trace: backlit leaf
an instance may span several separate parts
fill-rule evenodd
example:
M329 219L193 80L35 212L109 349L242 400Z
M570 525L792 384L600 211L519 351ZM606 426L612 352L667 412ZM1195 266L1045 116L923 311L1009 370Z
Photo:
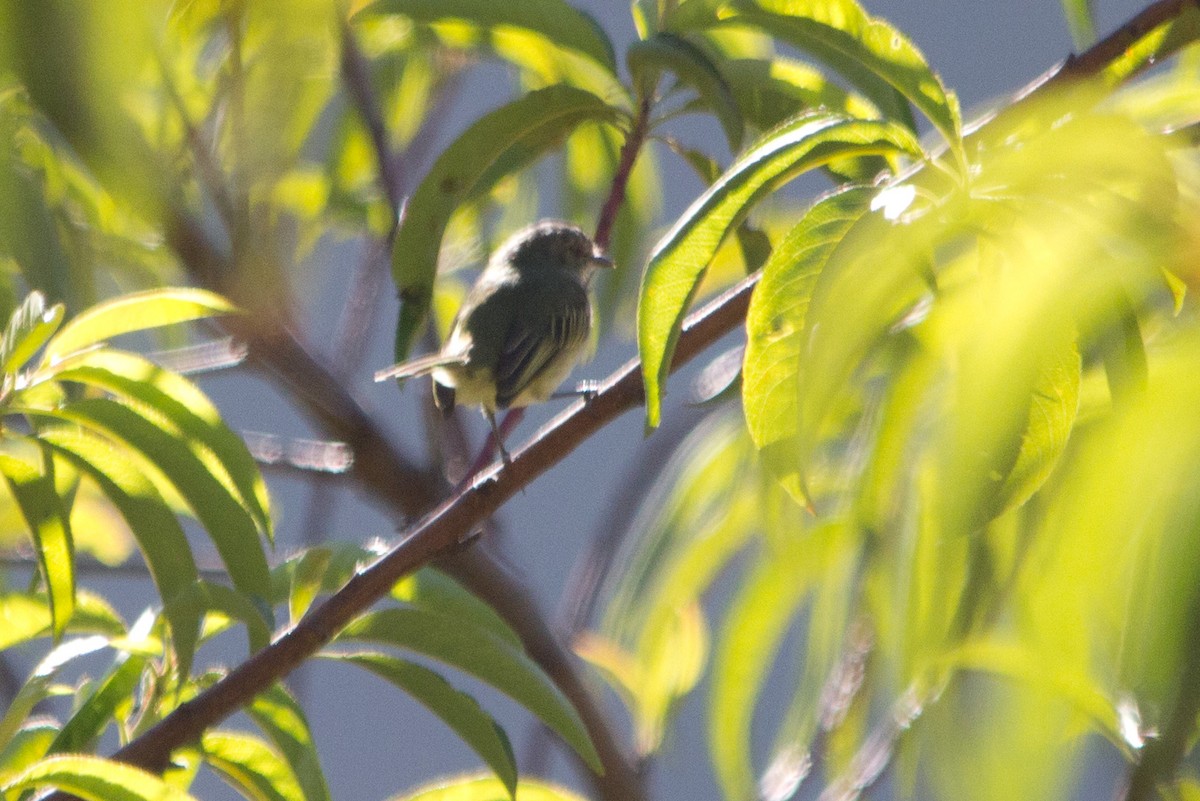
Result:
M241 732L223 731L206 731L200 739L205 761L232 786L257 801L306 801L304 794L286 761L258 737Z
M46 758L18 773L0 778L0 790L6 793L18 793L25 790L49 787L57 788L87 801L195 801L191 795L142 770L123 763L87 755L61 755Z
M389 801L509 801L511 797L505 785L498 778L487 776L483 777L457 777L451 780L441 780L427 787L392 797ZM515 801L586 801L584 797L559 786L532 779L523 779L518 786Z
M646 389L647 425L652 428L659 424L663 389L684 314L701 278L722 240L758 201L794 177L837 158L902 152L917 156L921 153L919 144L906 130L887 122L856 120L833 114L814 114L801 117L765 135L761 141L736 160L723 177L691 205L653 250L642 282L638 315L639 343Z
M190 288L154 289L125 295L96 305L70 319L48 343L42 363L50 365L70 354L103 342L122 334L236 312L236 308L225 299L211 292Z
M270 689L258 695L246 709L247 713L263 731L286 760L302 790L305 801L327 801L330 796L308 720L299 704L283 685L277 684Z
M0 376L21 369L57 330L62 321L64 308L60 303L47 308L42 293L36 291L29 294L12 315L0 341Z

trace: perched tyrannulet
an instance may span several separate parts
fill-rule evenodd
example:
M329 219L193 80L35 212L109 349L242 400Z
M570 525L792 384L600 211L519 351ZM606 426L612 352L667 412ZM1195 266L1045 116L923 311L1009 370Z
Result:
M586 353L592 317L588 291L589 279L596 268L614 265L580 228L564 222L543 220L512 235L490 258L455 318L449 337L438 353L408 361L377 372L374 380L403 379L432 373L435 405L447 414L457 403L481 406L492 427L502 454L506 456L496 428L495 411L546 401Z

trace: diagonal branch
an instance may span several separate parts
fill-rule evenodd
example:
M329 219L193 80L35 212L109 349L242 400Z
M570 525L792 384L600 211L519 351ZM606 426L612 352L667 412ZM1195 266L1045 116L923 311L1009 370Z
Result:
M195 740L206 730L233 713L312 656L356 616L387 594L396 581L422 566L459 550L477 525L543 473L553 467L600 428L644 401L640 361L633 359L605 380L590 402L578 401L540 430L532 442L517 451L508 467L494 466L471 485L436 508L412 527L394 548L352 578L341 589L266 648L259 651L202 694L185 703L114 755L116 759L159 772L167 767L172 751ZM686 319L671 369L675 370L743 321L757 274L750 276Z

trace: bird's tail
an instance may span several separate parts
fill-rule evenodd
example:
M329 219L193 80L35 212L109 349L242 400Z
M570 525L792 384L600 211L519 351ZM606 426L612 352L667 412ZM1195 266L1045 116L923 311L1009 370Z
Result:
M379 382L392 378L402 380L427 374L438 368L453 365L460 365L464 363L464 357L460 355L454 356L439 354L433 354L408 361L377 371L374 376L374 381Z

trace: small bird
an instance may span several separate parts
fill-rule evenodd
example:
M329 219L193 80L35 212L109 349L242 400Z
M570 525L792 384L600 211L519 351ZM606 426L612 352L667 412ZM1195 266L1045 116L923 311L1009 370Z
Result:
M613 263L579 227L564 222L545 219L515 233L494 253L467 296L440 351L378 371L374 380L405 379L432 373L434 404L447 415L457 403L480 406L489 422L503 460L509 461L495 419L496 411L547 401L587 351L592 315L587 285L596 269L612 267Z

